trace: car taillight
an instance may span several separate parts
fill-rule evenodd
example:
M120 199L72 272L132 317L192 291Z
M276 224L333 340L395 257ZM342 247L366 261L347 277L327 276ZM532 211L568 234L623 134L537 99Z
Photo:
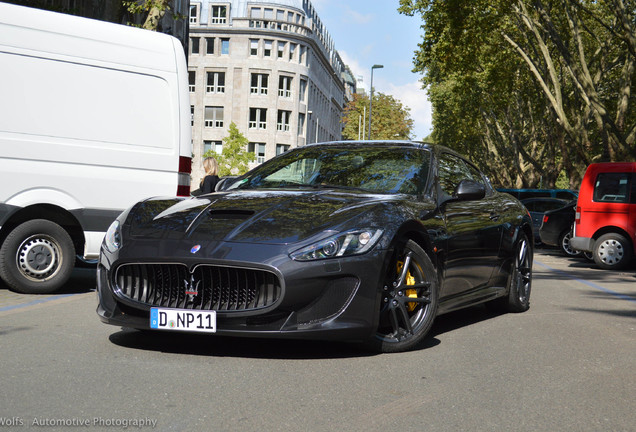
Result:
M576 208L575 219L575 223L578 224L580 223L581 215L581 209L578 205Z
M542 222L545 223L548 221L549 217L546 215L544 215L543 220Z
M192 160L188 157L180 156L179 159L178 185L177 188L177 196L190 196L190 185L191 181L190 179Z

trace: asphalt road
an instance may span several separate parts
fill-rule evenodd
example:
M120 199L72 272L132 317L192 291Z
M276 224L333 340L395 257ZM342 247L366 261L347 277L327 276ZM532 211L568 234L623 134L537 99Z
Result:
M62 296L22 296L0 286L0 327L1 355L0 430L30 430L289 431L636 431L636 270L617 273L598 270L583 261L564 258L553 252L538 250L535 259L531 309L527 313L495 315L479 307L438 317L430 338L416 352L375 355L344 343L277 341L210 337L202 335L149 334L103 325L95 315L94 270L78 270Z

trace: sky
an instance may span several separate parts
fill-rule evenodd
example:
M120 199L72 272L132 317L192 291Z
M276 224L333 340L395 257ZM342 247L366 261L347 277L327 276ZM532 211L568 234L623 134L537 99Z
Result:
M384 65L383 69L375 69L373 73L373 83L374 91L391 95L409 108L411 116L414 121L413 138L419 140L429 135L432 129L431 108L430 104L420 82L421 74L412 72L414 55L422 36L421 17L417 16L410 17L397 12L399 0L311 0L319 16L333 40L336 48L345 64L349 66L356 77L362 76L365 90L369 89L372 65L377 64Z

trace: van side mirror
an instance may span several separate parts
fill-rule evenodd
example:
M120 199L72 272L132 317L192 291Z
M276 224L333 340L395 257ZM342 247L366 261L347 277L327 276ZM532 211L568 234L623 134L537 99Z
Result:
M453 198L459 201L479 200L486 196L486 189L484 185L480 183L476 182L472 180L465 179L460 182L455 189L453 194Z

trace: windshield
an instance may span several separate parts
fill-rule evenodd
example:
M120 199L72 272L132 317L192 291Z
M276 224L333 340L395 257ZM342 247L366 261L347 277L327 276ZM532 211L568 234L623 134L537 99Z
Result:
M366 147L352 146L321 146L319 147L304 147L293 150L260 166L229 187L229 189L280 189L303 188L326 188L355 189L373 193L385 193L420 194L424 188L429 169L430 152L422 149L397 146L370 146Z

